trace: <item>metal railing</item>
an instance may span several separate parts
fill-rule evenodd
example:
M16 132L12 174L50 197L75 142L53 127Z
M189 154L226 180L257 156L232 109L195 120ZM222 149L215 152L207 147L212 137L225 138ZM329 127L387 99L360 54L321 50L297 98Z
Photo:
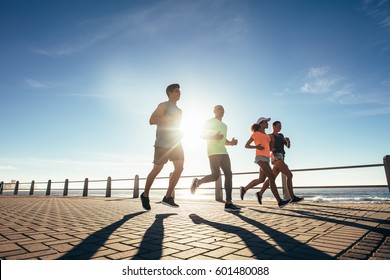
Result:
M65 181L55 182L49 180L46 182L35 182L34 180L30 183L20 183L18 180L13 187L13 194L18 195L20 185L30 185L29 191L29 195L33 195L35 190L35 186L39 184L46 184L46 195L49 196L52 190L52 184L64 184L63 191L63 196L68 196L70 183L83 183L84 185L82 189L71 189L74 190L82 190L82 196L87 197L90 190L102 190L101 188L97 189L89 188L89 183L106 183L105 196L107 197L111 197L112 191L112 182L131 181L133 182L133 187L129 189L121 189L133 191L133 198L139 198L140 182L142 180L146 180L146 178L141 178L136 174L134 178L124 179L113 179L109 177L105 180L90 180L86 177L84 181L69 181L67 178ZM329 170L350 169L380 167L384 167L387 183L387 185L380 185L370 186L366 185L352 186L322 186L300 187L295 188L339 188L384 187L388 187L390 193L390 154L383 157L383 164L376 164L330 167L311 168L297 169L292 169L291 172L298 172L321 171ZM223 200L223 195L222 180L220 176L219 178L215 183L215 198L218 202ZM285 198L288 198L288 194L286 181L286 177L282 174L282 178L283 194ZM247 175L254 175L259 173L257 172L242 172L240 173L233 173L234 176ZM202 177L205 175L189 175L185 176L181 176L181 178L189 178ZM0 194L2 194L6 184L2 181L0 184ZM168 179L171 177L157 177L156 180ZM186 189L178 187L175 189ZM204 188L207 189L214 189L212 188Z

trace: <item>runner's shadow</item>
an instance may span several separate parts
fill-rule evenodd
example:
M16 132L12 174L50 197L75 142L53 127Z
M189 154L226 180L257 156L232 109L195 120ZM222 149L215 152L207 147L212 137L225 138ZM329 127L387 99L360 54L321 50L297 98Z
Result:
M164 235L164 227L163 220L173 215L178 215L171 212L171 214L157 214L154 222L145 233L144 235L137 253L132 259L135 260L145 260L143 259L157 260L161 258L162 254L162 247Z
M195 214L190 214L189 216L195 224L203 224L208 225L217 229L224 232L236 234L242 239L246 246L253 254L256 259L267 259L267 256L272 255L284 255L284 253L276 248L253 233L243 228L231 225L214 222L206 220L202 218ZM262 253L267 250L267 253Z
M327 259L334 259L334 258L304 243L299 241L280 231L278 231L257 221L244 216L240 213L231 213L238 217L245 222L252 225L261 230L269 236L283 249L285 253L281 256L290 258L295 259L318 259L322 260Z
M121 227L124 223L133 218L147 212L143 211L141 212L137 212L132 214L126 215L120 220L114 223L109 225L102 229L94 233L89 236L78 245L77 245L64 255L58 258L58 260L68 260L81 259L86 260L91 258L104 244L109 238L111 234Z

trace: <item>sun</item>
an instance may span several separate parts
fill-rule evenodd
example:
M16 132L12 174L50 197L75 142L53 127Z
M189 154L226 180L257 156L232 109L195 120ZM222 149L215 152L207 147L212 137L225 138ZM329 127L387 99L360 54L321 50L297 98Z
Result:
M188 114L183 114L181 125L181 129L183 134L183 143L184 145L193 147L196 146L204 141L201 137L204 121L205 123L206 119L202 118L198 115L194 113L190 112L186 113Z
M187 109L183 111L181 123L181 130L183 134L182 144L185 151L186 158L191 161L193 165L198 166L197 161L202 161L206 157L207 159L207 150L206 141L201 137L203 132L203 127L207 120L211 118L210 112L206 110L200 106L196 106L196 104L192 104L192 106L187 106L186 105Z

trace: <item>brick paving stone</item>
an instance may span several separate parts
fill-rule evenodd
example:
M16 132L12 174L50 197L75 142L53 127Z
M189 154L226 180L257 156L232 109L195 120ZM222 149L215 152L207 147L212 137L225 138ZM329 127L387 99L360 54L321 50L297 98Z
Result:
M390 260L390 253L378 252L376 253L372 256L377 257L384 258Z
M227 255L221 258L224 260L253 260L257 259L255 257L251 257L245 256L234 254L231 254Z
M52 238L51 237L47 235L42 233L43 234L33 234L29 235L29 237L35 240L52 240Z
M175 242L181 244L185 244L198 241L202 240L202 238L186 237L188 238L180 239L179 239L173 242Z
M214 258L203 255L199 255L192 257L187 260L212 260L210 261L215 260L219 260L218 258Z
M93 254L93 257L97 258L95 257L108 256L116 253L119 251L107 248L102 248L97 251L97 252Z
M116 251L123 252L134 249L134 247L132 246L127 245L119 243L114 243L112 244L105 244L105 247L116 250Z
M181 259L188 259L195 256L202 254L208 251L207 249L197 248L193 248L185 251L181 251L172 255L173 257L177 257Z
M4 244L0 245L0 252L6 252L18 250L22 249L21 247L14 243L11 243L7 242L7 244Z
M59 244L51 246L52 249L56 250L56 251L61 253L69 251L75 247L69 244L65 243L66 244Z
M16 255L20 255L28 253L27 251L22 249L17 249L19 250L15 250L4 252L0 252L0 259L7 259L9 257Z
M352 259L360 260L364 260L367 259L367 255L363 254L353 253L349 252L345 254L344 253L343 257L348 257Z
M209 251L203 255L205 255L211 257L217 258L221 258L226 255L234 253L238 250L237 249L229 248L223 247L225 248L221 248L211 251Z
M134 249L123 252L115 253L107 255L107 258L114 260L121 260L130 259L134 257L137 253L138 251L139 250L134 248Z
M43 251L44 250L50 249L49 247L43 244L39 243L34 243L36 244L30 244L22 245L23 248L29 252Z
M209 244L201 242L191 242L186 245L188 245L195 248L201 248L209 250L214 250L219 248L222 247L214 244Z
M50 249L47 250L39 251L38 252L24 253L19 254L8 257L7 258L7 259L12 260L24 260L33 259L37 259L42 256L55 254L56 252L57 251Z
M72 238L73 239L57 240L45 241L44 243L45 245L50 246L62 244L67 243L73 246L78 244L82 241L80 239Z
M212 244L215 245L222 247L227 247L237 249L244 249L242 248L246 246L242 244L230 243L231 242L218 241L220 242L216 242Z
M342 252L343 250L344 249L339 247L333 248L326 245L314 244L310 242L308 244L310 247L323 252L328 253L332 253L337 254Z
M186 250L193 248L190 246L184 245L172 242L169 242L164 244L165 247L169 247L174 249L183 250L183 251Z
M7 235L7 238L12 241L19 240L27 240L31 238L29 238L23 234L14 233L16 234L11 234Z
M368 256L370 256L373 252L373 250L364 250L358 249L355 247L351 250L353 253L365 255Z
M163 256L165 257L161 257L160 260L172 260L170 261L179 260L183 260L181 259L176 257L168 256Z
M223 240L224 240L224 238L216 237L212 237L204 239L201 241L204 243L212 243L217 242Z
M219 203L200 201L196 205L191 201L181 200L179 209L168 208L159 203L154 203L150 212L144 212L138 199L107 198L101 197L50 197L45 196L17 197L0 196L0 210L4 214L0 223L0 259L57 259L63 256L75 259L154 259L297 259L389 259L390 244L389 231L390 205L311 203L292 205L281 210L276 207L274 202L265 202L260 207L256 201L244 201L240 202L245 208L241 213L234 215L225 212ZM164 217L160 223L157 217Z

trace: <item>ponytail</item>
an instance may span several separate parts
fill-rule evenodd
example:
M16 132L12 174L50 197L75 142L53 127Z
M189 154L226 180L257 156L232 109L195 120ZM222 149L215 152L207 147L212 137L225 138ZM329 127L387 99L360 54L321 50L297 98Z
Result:
M256 123L251 126L251 131L254 132L260 131L260 125Z

